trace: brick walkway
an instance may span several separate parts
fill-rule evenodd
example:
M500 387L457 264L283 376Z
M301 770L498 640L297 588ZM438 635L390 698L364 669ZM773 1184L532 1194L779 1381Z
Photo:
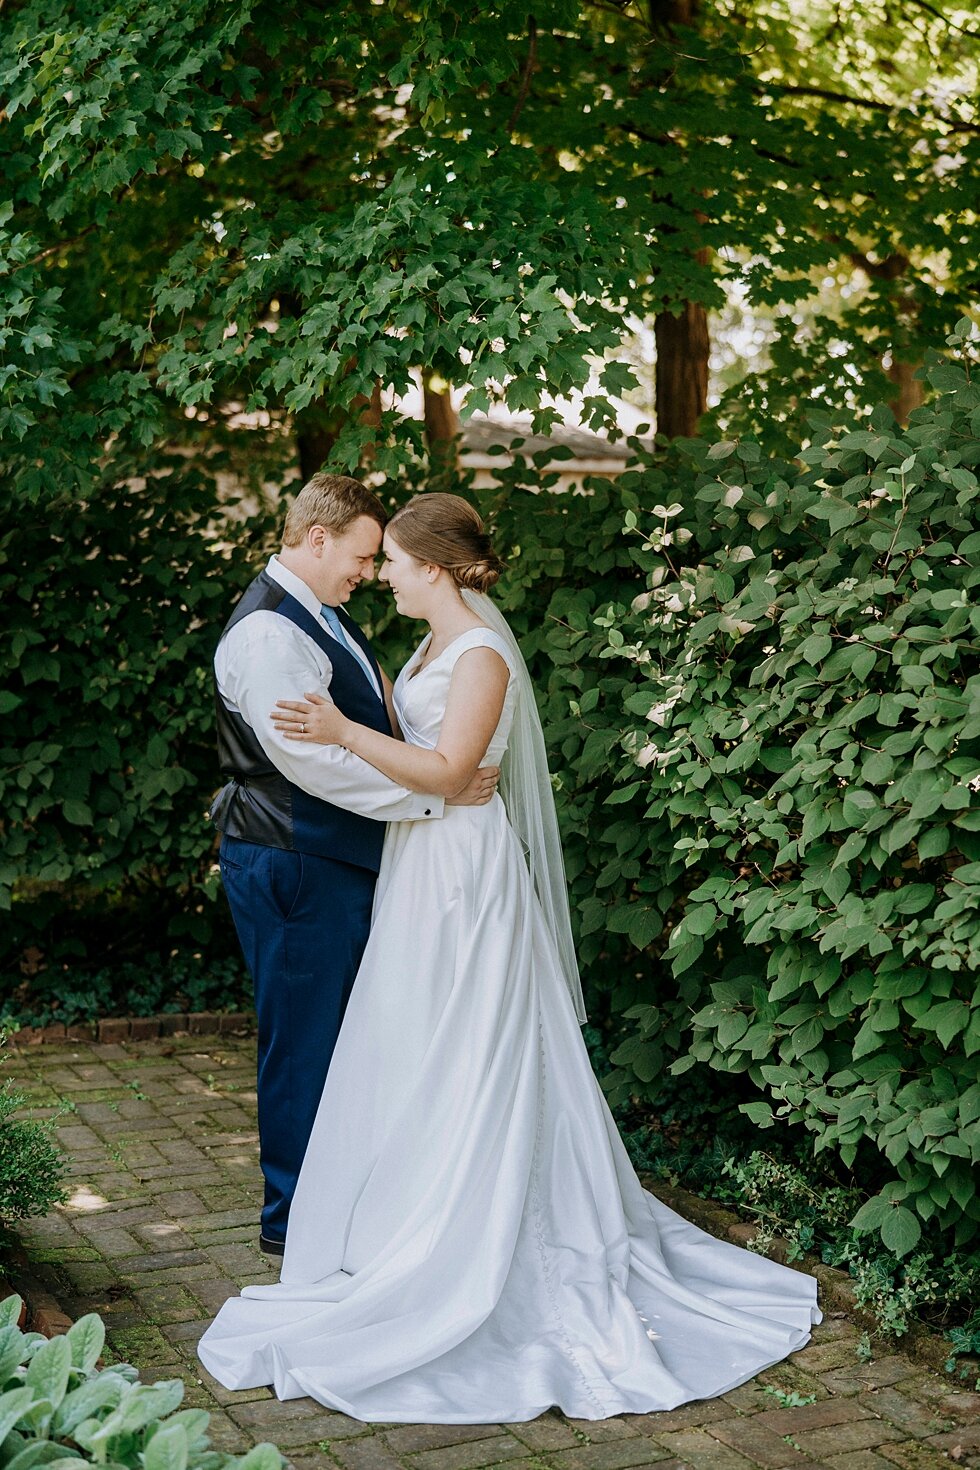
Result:
M817 1464L843 1470L923 1470L940 1465L980 1465L980 1397L892 1352L862 1365L855 1353L860 1331L844 1318L828 1318L805 1350L719 1400L697 1403L672 1412L590 1423L551 1412L531 1423L502 1426L365 1426L307 1400L279 1404L266 1389L231 1394L212 1381L195 1358L194 1346L210 1315L244 1284L274 1279L275 1269L257 1251L260 1180L256 1161L254 1046L246 1037L177 1037L144 1043L43 1045L13 1051L2 1073L22 1083L39 1110L67 1106L58 1128L73 1163L70 1203L45 1220L26 1222L20 1231L36 1273L72 1317L95 1309L108 1321L110 1350L138 1366L145 1380L181 1376L187 1384L187 1402L210 1410L214 1446L236 1453L265 1438L275 1441L301 1470L476 1470L506 1463L510 1470L682 1470L804 1470Z

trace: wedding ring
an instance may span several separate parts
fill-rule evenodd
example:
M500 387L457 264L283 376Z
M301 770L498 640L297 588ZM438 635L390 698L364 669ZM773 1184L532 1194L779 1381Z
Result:
M300 726L300 732L305 735L306 731L306 725L303 721Z

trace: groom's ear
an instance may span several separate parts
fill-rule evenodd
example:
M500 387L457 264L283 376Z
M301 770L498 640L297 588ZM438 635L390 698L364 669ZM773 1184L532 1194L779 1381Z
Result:
M324 526L314 525L309 528L307 535L307 539L311 550L317 555L321 555L327 540L329 534Z

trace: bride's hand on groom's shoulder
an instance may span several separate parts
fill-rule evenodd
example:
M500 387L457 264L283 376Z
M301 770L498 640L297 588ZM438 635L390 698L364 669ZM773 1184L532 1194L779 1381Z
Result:
M351 723L332 701L314 693L306 693L303 701L279 700L270 715L273 725L289 741L325 744L347 744Z

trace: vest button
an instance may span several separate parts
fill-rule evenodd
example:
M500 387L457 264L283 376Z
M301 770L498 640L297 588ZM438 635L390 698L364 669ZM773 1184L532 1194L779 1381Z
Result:
M425 809L424 811L424 815L427 816L431 815L431 809Z

